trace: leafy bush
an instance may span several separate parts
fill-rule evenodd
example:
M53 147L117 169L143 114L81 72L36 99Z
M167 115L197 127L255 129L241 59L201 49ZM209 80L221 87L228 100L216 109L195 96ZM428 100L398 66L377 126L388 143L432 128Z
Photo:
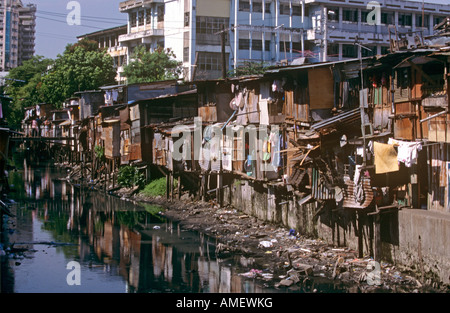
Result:
M145 177L143 173L140 173L137 167L127 165L120 168L118 174L118 183L123 187L127 187L127 188L136 186L143 187L145 184Z

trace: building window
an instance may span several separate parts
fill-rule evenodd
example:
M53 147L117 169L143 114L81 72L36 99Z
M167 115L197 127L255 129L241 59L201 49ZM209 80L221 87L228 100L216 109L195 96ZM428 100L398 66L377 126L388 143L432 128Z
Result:
M394 23L394 13L391 12L387 13L383 13L382 11L381 16L381 23L384 24L389 25L393 25Z
M266 1L265 6L265 13L271 13L271 3L267 3Z
M280 4L280 14L283 15L290 15L290 8L288 4Z
M354 22L358 22L358 11L356 10L343 10L343 21Z
M382 46L381 49L381 53L382 55L389 54L390 50L390 48L385 46Z
M143 26L144 24L144 11L139 11L138 14L138 24L139 26Z
M239 49L244 50L248 50L250 47L250 40L248 39L239 39Z
M399 14L398 17L398 22L399 26L412 26L412 15L410 14Z
M441 23L444 19L446 17L440 16L436 16L435 18L434 16L433 23L434 21L433 26L434 26Z
M416 27L429 27L429 17L428 15L424 15L424 22L422 25L422 15L416 15Z
M221 71L222 69L222 64L221 53L200 52L198 58L198 69L201 71Z
M342 47L342 56L348 58L356 58L358 54L357 55L357 50L355 45L348 45L344 44Z
M138 13L134 12L130 14L130 23L131 27L136 27L137 25L137 14Z
M252 50L257 51L262 51L263 49L262 44L262 40L254 39L252 41ZM265 51L270 51L270 40L265 40Z
M165 6L163 5L161 5L157 7L157 22L163 22L164 20L165 10Z
M328 11L328 20L332 22L338 22L339 20L339 8L337 7L329 7L327 13Z
M197 17L196 24L196 29L197 33L202 34L209 34L213 35L222 30L222 26L227 29L229 23L229 19L227 18L205 17Z
M190 25L190 12L185 12L184 17L184 25L185 27Z
M183 52L183 62L189 62L189 49L190 51L189 47L184 47Z
M250 5L249 1L239 1L239 11L246 12L250 12Z
M258 13L262 13L263 11L262 2L258 2L254 1L252 5L253 6L252 8L252 12Z
M146 24L149 25L151 24L152 14L151 9L146 9Z
M370 12L371 11L363 11L362 9L361 14L361 22L363 23L367 23L367 19L368 15Z
M293 5L292 8L292 15L295 16L301 16L301 7L297 5Z
M370 50L372 51L368 51L367 49L361 49L361 53L362 57L368 57L377 55L377 47L375 46L370 46L366 48L372 49Z

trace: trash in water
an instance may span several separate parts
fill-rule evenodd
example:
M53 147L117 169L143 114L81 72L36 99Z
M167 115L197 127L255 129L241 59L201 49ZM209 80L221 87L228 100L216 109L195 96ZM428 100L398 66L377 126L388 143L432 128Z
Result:
M254 278L258 275L262 275L262 270L252 269L248 272L244 273L240 273L239 275L247 278ZM264 275L263 276L264 278Z
M156 230L160 229L160 226L154 226L153 229Z
M269 248L273 246L273 243L278 242L276 239L273 239L269 241L263 241L259 242L259 245L260 247Z

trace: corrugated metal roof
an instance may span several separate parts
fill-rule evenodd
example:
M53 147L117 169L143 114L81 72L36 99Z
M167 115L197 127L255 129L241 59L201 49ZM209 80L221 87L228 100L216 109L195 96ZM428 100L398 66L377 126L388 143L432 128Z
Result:
M284 71L303 69L325 66L341 64L349 64L354 63L359 65L360 59L356 58L357 59L351 59L336 61L325 62L315 63L305 64L294 66L288 66L272 69L270 69L266 70L266 73L276 73ZM362 58L363 64L367 66L367 61L370 60L374 59L374 57L364 57L366 58Z
M322 121L315 124L311 126L311 129L316 130L318 130L324 128L333 126L334 124L346 122L355 120L360 117L360 108L356 108L339 114L335 116Z

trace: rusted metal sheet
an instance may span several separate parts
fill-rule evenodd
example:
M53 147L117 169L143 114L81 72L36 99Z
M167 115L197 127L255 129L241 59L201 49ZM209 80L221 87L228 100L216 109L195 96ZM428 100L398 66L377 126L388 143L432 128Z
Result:
M129 108L127 107L125 107L121 109L120 108L119 113L121 125L121 130L124 130L130 128L130 123L129 125L130 119Z
M309 95L310 99L310 107L312 110L317 109L328 109L333 108L334 104L334 82L332 73L328 67L324 67L322 68L308 69Z
M394 134L395 138L409 140L415 140L415 119L406 117L404 118L399 118L394 121Z
M422 106L429 108L437 108L441 107L446 108L448 105L448 95L441 95L443 96L432 97L428 97L422 100Z
M234 139L233 137L233 148L232 169L235 171L243 172L244 161L243 158L244 148L244 144L241 138L239 138L235 137Z
M354 193L355 189L355 185L353 181L347 177L344 181L345 183L345 187L343 191L343 208L363 209L368 208L372 202L374 198L373 191L370 183L370 179L366 177L361 178L363 179L364 200L361 204L356 201Z
M317 169L313 168L312 171L312 187L311 191L313 199L323 200L335 199L335 191L333 187L329 186L325 183L325 179L323 176Z
M130 115L130 119L131 121L135 121L140 119L140 114L139 105L133 105L135 106L130 106L129 115Z
M449 133L449 127L447 124L447 122L450 117L447 113L442 115L438 116L428 121L429 129L429 131L428 136L430 141L441 142L450 142ZM428 114L431 115L433 114Z
M104 141L105 149L105 157L111 159L116 157L120 157L120 126L119 122L114 122L116 123L110 123L106 126L103 126L102 137Z
M130 161L140 160L142 158L141 153L141 144L139 143L135 143L130 145Z
M198 108L198 114L202 121L205 122L216 122L217 120L217 110L216 106L204 106Z
M259 109L258 104L259 96L257 93L256 95L254 91L250 91L248 95L248 102L247 106L248 118L249 123L255 123L255 124L260 122L260 116L258 111Z

